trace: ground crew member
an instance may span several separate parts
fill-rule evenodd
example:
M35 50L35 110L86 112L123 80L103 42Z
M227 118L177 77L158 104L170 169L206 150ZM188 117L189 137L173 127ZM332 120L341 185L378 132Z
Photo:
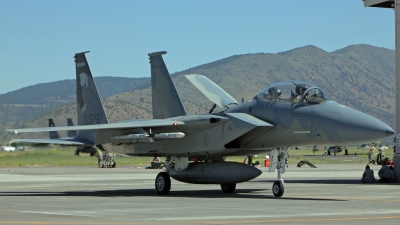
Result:
M380 147L378 149L378 153L376 159L377 157L376 163L379 165L381 165L384 157L384 148L381 144Z
M390 167L386 165L386 160L384 160L381 168L378 173L380 180L378 182L382 183L393 182L393 168L392 166Z
M364 183L375 183L376 181L374 177L374 171L370 169L369 165L368 164L365 168L365 170L361 179L361 182Z
M373 142L370 147L368 155L369 161L370 164L373 160L373 156L375 149Z
M252 156L251 159L251 165L254 166L255 166L256 163L255 156Z

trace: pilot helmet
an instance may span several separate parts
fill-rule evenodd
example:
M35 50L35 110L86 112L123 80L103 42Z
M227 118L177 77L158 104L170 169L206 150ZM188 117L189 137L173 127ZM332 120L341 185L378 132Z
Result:
M275 96L276 90L276 88L274 87L270 88L268 91L268 95L271 97Z
M272 98L276 98L280 96L281 95L281 91L275 87L271 88L270 88L268 92L270 97Z
M296 86L296 93L299 95L303 95L303 94L307 89L307 88L304 84L300 84Z

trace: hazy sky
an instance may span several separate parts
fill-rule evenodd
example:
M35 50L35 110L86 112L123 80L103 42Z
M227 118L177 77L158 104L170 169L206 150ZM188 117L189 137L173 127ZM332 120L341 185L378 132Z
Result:
M107 0L81 1L0 0L0 94L36 84L66 79L75 79L75 71L73 57L76 52L91 51L87 57L94 76L150 77L150 71L147 54L156 51L168 51L164 58L170 73L179 71L234 55L260 52L276 53L307 45L314 45L329 52L354 44L365 44L394 49L394 13L393 9L365 8L362 0L285 0L223 0L179 1Z

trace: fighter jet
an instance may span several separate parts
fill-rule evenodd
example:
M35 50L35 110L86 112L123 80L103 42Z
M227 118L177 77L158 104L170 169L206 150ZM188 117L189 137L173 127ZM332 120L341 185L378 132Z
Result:
M56 131L50 131L49 134L49 138L52 139L59 139L60 137L59 133ZM69 130L67 136L70 137L75 137L77 135L77 131L75 130ZM48 119L49 125L49 127L55 127L55 123L54 123L53 119ZM74 126L73 121L72 123L72 118L67 118L67 122L68 126Z
M75 137L77 135L77 131L75 130L68 130L67 135L69 137ZM70 126L74 126L72 119L73 118L67 118L67 125Z
M82 153L87 153L91 155L89 156L93 156L97 155L98 151L97 150L94 146L82 146L84 147L78 146L75 152L75 155L79 156L81 152ZM67 136L70 137L75 137L77 135L77 131L75 130L68 130ZM67 118L67 122L68 126L74 126L72 119L73 118Z
M52 139L59 139L60 137L59 133L57 132L59 131L50 131L49 134L49 138ZM49 125L49 127L55 127L55 123L54 123L53 119L48 119Z
M12 141L55 143L63 145L91 146L95 145L100 149L133 156L165 157L166 170L157 174L155 181L155 190L160 196L170 193L171 183L170 177L182 182L201 184L219 184L224 193L234 193L237 183L246 182L260 175L260 170L245 164L225 161L227 156L241 156L258 155L271 153L271 164L270 171L278 171L278 180L273 183L272 191L277 198L284 194L284 183L281 176L285 168L285 158L290 147L306 145L347 145L353 143L366 143L385 138L394 134L394 130L378 119L340 104L330 99L324 91L308 82L292 80L272 84L259 92L249 101L239 104L234 98L213 82L204 76L195 74L186 76L205 96L215 103L209 113L201 115L187 115L172 81L162 56L167 52L148 53L150 61L151 72L153 119L139 119L123 121L116 123L109 123L100 100L84 51L75 55L76 78L77 84L77 108L78 126L45 128L9 129L10 132L38 132L62 130L77 130L81 131L74 138L53 140L17 139ZM215 105L221 106L222 110L214 113Z

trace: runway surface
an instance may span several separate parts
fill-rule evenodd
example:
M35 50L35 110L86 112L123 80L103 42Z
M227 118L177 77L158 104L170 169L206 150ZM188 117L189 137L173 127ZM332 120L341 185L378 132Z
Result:
M260 167L264 174L249 182L238 184L235 194L224 194L218 185L204 185L186 184L173 180L170 194L166 196L158 196L154 189L154 180L159 170L128 167L109 169L103 169L88 167L38 167L0 168L0 224L172 224L342 224L400 224L400 184L361 184L360 179L365 165L317 165L318 168L302 167L290 167L283 176L285 183L285 192L282 198L273 197L271 187L277 176L276 173L268 173L266 168ZM380 166L372 166L377 179Z

